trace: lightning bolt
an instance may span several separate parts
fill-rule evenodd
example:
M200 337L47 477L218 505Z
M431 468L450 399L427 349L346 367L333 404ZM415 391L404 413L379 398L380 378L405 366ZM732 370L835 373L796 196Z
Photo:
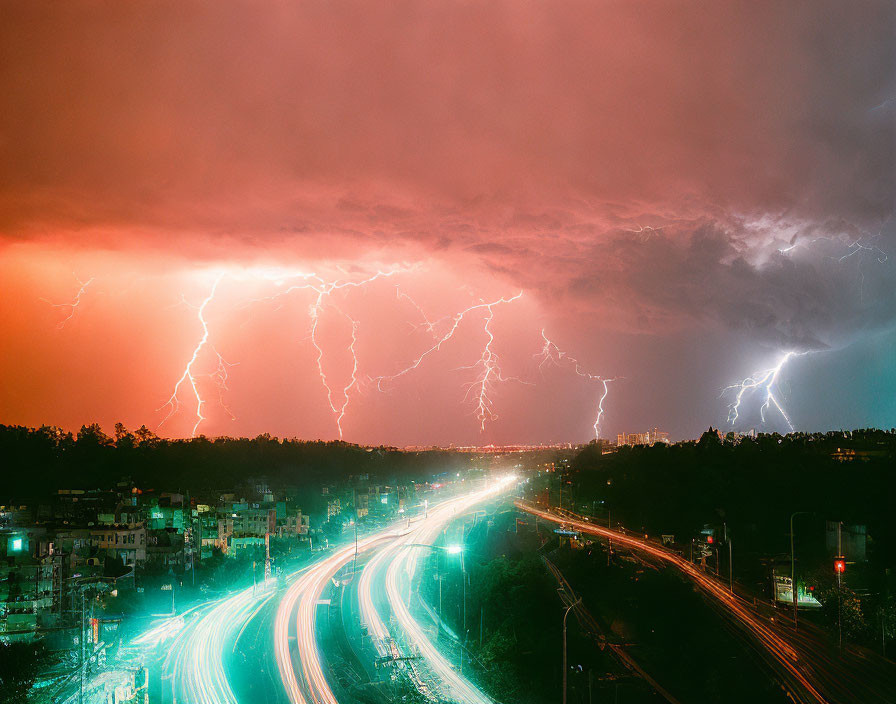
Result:
M208 323L205 317L206 308L214 298L224 273L220 273L215 279L209 293L197 309L197 316L203 333L193 350L192 356L185 366L183 373L174 386L171 396L158 410L169 409L167 414L157 427L160 427L174 415L180 408L180 402L179 395L182 387L188 384L196 401L196 421L191 432L191 437L195 437L200 425L206 418L203 414L203 408L206 402L200 392L197 376L194 372L194 368L203 350L208 343L209 333ZM220 387L226 389L227 371L228 364L213 346L209 345L216 357L218 364L216 370L209 375Z
M423 309L413 298L403 291L396 285L396 296L398 300L405 300L416 310L423 319L423 323L418 326L414 326L415 329L421 327L425 328L429 333L434 335L436 327L444 320L444 318L438 321L431 321Z
M68 315L57 324L57 329L63 329L66 323L71 320L80 304L81 298L90 284L95 280L93 276L85 282L81 281L76 275L75 279L78 283L80 287L72 301L65 303L53 303L44 297L39 300L47 303L54 308L68 308Z
M616 379L606 379L602 378L598 380L602 383L603 388L603 392L598 402L598 407L595 421L593 427L595 434L595 440L600 439L600 424L605 411L604 412L603 404L609 392L608 384Z
M196 411L192 420L191 437L197 436L208 417L208 404L215 399L209 383L215 384L218 402L232 420L236 418L226 401L230 370L237 364L227 361L213 341L209 313L213 306L219 310L225 279L236 284L252 282L274 287L270 295L245 298L235 309L263 302L274 303L277 310L288 296L304 291L312 295L307 308L310 325L308 338L314 351L314 361L340 440L344 435L344 423L352 398L361 390L362 380L357 346L362 323L340 307L342 299L336 300L336 293L346 294L400 274L417 270L420 264L396 266L354 276L337 268L339 278L311 272L262 268L218 270L198 305L192 304L182 295L174 307L182 305L195 312L199 333L167 400L156 410L165 413L156 428L160 428L187 407ZM484 342L479 358L471 364L458 369L477 369L474 380L466 385L465 400L473 399L481 432L490 420L497 419L492 396L495 384L506 381L529 382L502 374L493 324L498 307L521 299L523 292L489 301L481 300L452 315L432 320L418 303L396 285L396 300L410 305L423 321L415 327L425 329L432 339L430 345L416 359L394 374L366 379L375 383L379 389L419 368L428 357L438 352L453 338L465 321L481 320ZM326 359L333 349L322 338L320 325L325 315L335 314L348 321L349 340L345 350L351 362L344 383L333 383L333 369ZM68 315L60 327L72 317L87 289L93 282L93 278L79 283L80 289L72 302L52 306L67 308ZM608 390L605 383L602 404Z
M775 394L775 389L780 373L789 360L796 356L808 354L804 352L787 351L773 367L755 372L738 383L730 385L724 388L720 397L734 391L733 401L729 405L728 421L732 426L736 423L740 415L741 406L746 396L758 392L763 398L763 402L760 408L760 417L762 422L766 422L766 413L772 405L776 408L787 424L792 433L795 429L793 423L783 406Z
M483 328L486 335L486 342L479 360L460 369L480 368L481 372L475 381L471 384L466 397L474 390L474 395L477 400L476 415L480 423L480 429L483 430L488 419L497 419L490 397L490 391L494 383L512 379L502 375L498 363L498 357L492 348L494 337L490 325L494 316L494 307L503 304L508 304L521 298L524 292L520 291L516 296L502 298L489 302L482 302L472 305L453 316L446 331L441 336L434 332L436 326L410 297L402 295L420 311L429 330L434 333L434 343L405 367L394 374L373 378L379 390L383 392L385 383L393 382L419 368L428 357L440 351L444 345L452 339L465 318L476 311L486 310Z
M840 257L838 261L842 262L859 252L870 252L876 258L879 263L885 263L888 259L888 254L875 245L865 245L862 239L858 239L849 244L847 254Z
M646 242L656 234L661 232L666 226L655 227L649 226L638 225L637 229L629 228L624 228L625 232L633 233L639 235L638 240L643 243Z
M600 424L605 413L604 402L609 392L609 383L616 381L617 377L607 378L593 374L583 369L578 360L559 349L557 345L547 337L544 328L541 332L544 343L541 352L536 356L542 358L538 368L543 370L546 364L551 364L558 367L564 362L573 370L575 374L590 381L596 381L602 384L602 393L598 400L593 427L596 439L600 439Z
M237 419L224 398L224 392L229 391L227 384L229 377L229 368L238 364L227 362L214 346L211 347L218 361L217 367L210 376L218 389L219 403L233 421Z
M508 299L486 304L487 313L484 320L484 331L486 335L486 341L481 356L474 364L465 366L459 369L473 369L479 366L481 370L477 379L470 384L466 398L472 392L476 402L475 414L480 424L480 432L484 431L487 420L497 420L498 416L495 412L493 403L491 399L491 391L495 382L515 381L526 383L516 377L504 377L500 369L498 355L492 348L495 339L490 327L494 317L494 307L500 303L508 303L522 297L521 291L517 296Z
M347 318L351 325L351 339L348 349L352 363L352 369L349 381L343 388L341 392L342 399L338 406L334 399L335 393L328 380L324 367L324 351L317 336L317 330L323 303L323 299L326 294L322 289L310 310L311 324L310 340L317 353L316 362L319 375L327 396L327 400L331 410L334 415L339 438L343 439L343 429L342 424L350 399L350 393L357 385L357 375L359 364L355 347L359 322L355 320L340 310L339 312Z
M889 261L889 256L877 243L883 235L883 229L891 217L887 217L876 234L861 230L862 236L851 240L849 244L845 246L845 253L840 256L830 256L826 258L839 264L843 264L847 260L853 259L856 263L856 268L859 275L859 288L860 298L864 304L866 271L863 265L869 258L873 258L879 264L884 264ZM789 246L777 249L780 254L788 254L802 244L808 247L820 241L843 243L843 237L827 237L821 236L806 241L792 240Z
M344 438L343 423L352 393L358 389L359 383L358 376L359 362L356 349L358 322L334 305L333 308L346 318L351 326L351 340L347 349L351 358L352 368L348 382L340 391L332 386L325 370L324 360L326 353L318 334L318 328L321 317L332 294L336 291L361 288L369 285L378 280L392 277L398 274L412 271L417 267L396 267L386 270L379 270L366 278L358 280L326 280L314 273L303 273L281 278L281 285L286 278L302 278L302 283L294 284L279 292L267 297L254 299L250 302L274 301L297 291L311 291L317 294L309 307L310 327L310 342L316 353L315 361L322 386L326 394L327 402L333 415L339 438Z
M846 253L838 257L829 257L840 264L860 253L867 253L882 264L888 261L888 254L873 242L882 238L883 228L890 218L889 216L876 234L862 230L862 236L854 239L845 247ZM844 237L842 235L837 237L821 236L806 240L793 239L789 245L778 249L778 253L785 254L790 252L801 246L810 247L819 241L844 243Z

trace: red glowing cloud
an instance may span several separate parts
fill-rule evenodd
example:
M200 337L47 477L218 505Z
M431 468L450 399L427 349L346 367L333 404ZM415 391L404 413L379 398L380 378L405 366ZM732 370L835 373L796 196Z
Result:
M0 224L3 278L0 422L77 426L90 420L155 425L174 408L162 432L187 436L196 425L196 391L187 374L171 406L163 407L203 336L198 311L217 275L221 285L204 310L210 336L195 360L204 407L199 432L337 437L337 417L348 440L398 442L588 439L600 390L563 368L537 371L542 330L598 377L625 377L610 388L608 430L659 424L685 435L725 416L715 394L758 354L842 346L894 322L892 181L896 152L893 6L887 2L799 2L771 8L751 3L436 2L312 3L85 3L9 5L0 10ZM497 308L487 329L481 308L431 364L382 391L368 380L396 374L435 339L423 318L450 321L468 306L514 296L523 298ZM319 273L318 287L263 302L278 291L273 273ZM404 272L366 287L320 293L326 282L353 281L396 267ZM483 402L480 375L522 379L495 384L495 397ZM683 418L682 402L706 398Z

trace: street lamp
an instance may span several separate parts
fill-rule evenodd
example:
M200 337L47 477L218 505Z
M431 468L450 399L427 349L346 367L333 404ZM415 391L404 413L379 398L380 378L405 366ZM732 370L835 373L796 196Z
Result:
M448 554L453 555L459 554L461 563L463 588L463 620L464 642L461 646L460 663L460 671L463 672L463 650L466 639L467 631L467 613L466 584L467 578L465 569L464 554L464 545L453 544L448 546L424 545L420 545L420 547L427 547L436 550L440 550ZM442 619L442 582L440 575L439 584L439 618ZM418 546L415 544L408 544L408 547Z
M467 627L467 615L466 584L467 580L464 559L464 549L462 545L453 544L444 548L445 552L454 555L459 554L460 556L463 579L463 624L464 632L466 635Z
M452 555L460 555L461 559L461 566L463 577L463 619L464 631L466 634L466 575L464 557L464 545L454 544L446 546L418 543L408 543L403 546L406 548L426 548L435 551L440 551ZM439 618L442 619L442 582L441 575L439 575Z
M565 610L562 623L563 625L563 656L562 695L562 700L563 704L567 704L567 618L570 611L583 601L581 597L568 606Z

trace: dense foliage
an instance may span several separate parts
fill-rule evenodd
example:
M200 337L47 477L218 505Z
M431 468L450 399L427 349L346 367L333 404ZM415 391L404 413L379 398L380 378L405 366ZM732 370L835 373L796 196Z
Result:
M0 453L5 469L0 475L0 504L40 498L61 488L110 488L123 479L131 479L137 486L173 491L239 488L249 477L264 477L274 486L340 481L352 475L367 474L384 481L394 478L426 478L434 474L464 468L469 464L469 456L438 450L407 452L388 447L368 448L341 442L305 441L275 438L266 434L253 438L198 438L187 440L163 440L144 427L132 433L118 423L114 437L107 436L97 424L84 427L76 434L45 426L37 429L0 425Z
M727 523L741 549L785 552L788 548L789 518L794 511L808 511L811 515L803 519L805 525L826 520L864 524L874 539L871 547L874 559L887 566L896 564L896 525L890 517L896 502L896 475L894 471L896 432L868 430L819 434L763 435L734 442L721 440L714 431L705 433L698 442L621 448L615 453L603 454L597 442L585 447L572 462L568 487L578 508L592 507L597 515L611 509L613 517L635 530L643 527L653 534L668 533L688 539L706 525ZM838 460L838 450L856 450L857 456L849 461Z
M777 562L786 572L790 564L790 516L795 518L794 533L798 583L818 586L814 594L823 604L828 628L836 628L838 603L832 560L836 523L863 526L867 534L866 559L848 554L849 566L842 585L841 599L844 637L872 646L893 638L895 618L893 573L896 566L896 523L891 519L896 500L896 431L864 430L820 434L762 435L733 442L710 430L697 442L620 448L617 452L604 454L599 443L590 444L577 455L561 482L565 505L595 514L597 521L611 518L632 530L675 535L680 545L687 545L705 527L715 528L720 536L722 524L734 543L734 577L768 597L770 593L770 563ZM725 547L719 551L723 571L728 567ZM555 486L552 501L558 501L559 488ZM715 567L717 558L710 557L709 565Z

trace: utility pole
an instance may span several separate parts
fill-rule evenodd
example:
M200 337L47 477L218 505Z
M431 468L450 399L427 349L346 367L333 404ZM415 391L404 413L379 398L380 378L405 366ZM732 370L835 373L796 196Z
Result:
M567 607L564 613L563 620L563 652L562 665L563 669L562 678L562 700L563 704L567 704L567 618L570 611L582 601L580 597L577 601Z
M265 555L264 578L264 583L266 589L271 575L271 567L270 544L270 533L269 531L265 533Z
M886 657L886 631L884 617L884 608L882 605L881 610L881 625L882 647L882 654L885 659ZM890 569L885 567L884 574L884 581L883 598L882 603L885 604L888 598L888 580Z
M729 590L733 595L733 553L732 542L729 538L728 542L729 552Z
M607 562L607 566L610 567L611 562L612 544L612 539L608 538ZM611 510L608 506L608 529L612 530Z
M465 569L464 557L463 550L461 553L461 561L463 584L463 622L464 632L467 633L467 611L466 588L467 577Z
M191 550L191 562L192 586L195 587L195 577L196 569L195 560L196 544L195 527L199 520L198 518L193 519L192 514L190 519L191 525L191 541L192 545ZM193 511L189 506L189 500L188 503L188 510ZM199 543L201 548L201 532ZM136 573L136 559L134 570ZM200 524L200 532L201 530L201 522Z
M588 673L588 677L589 699L589 704L592 704L592 698L593 676L593 670L589 668Z
M842 652L842 609L841 586L841 572L838 568L836 571L837 577L838 612L838 647ZM842 521L838 521L837 530L838 556L842 556Z
M729 556L729 590L733 595L733 557L732 544L727 534L727 523L723 522L724 539L728 546Z
M798 515L807 514L810 512L802 511L798 511L791 514L790 519L791 577L791 584L794 626L795 630L798 630L798 608L797 585L795 577L794 542L794 518Z
M81 598L82 604L80 626L80 650L79 685L79 704L83 704L83 690L84 678L85 656L85 612L84 589L82 585L81 592Z

